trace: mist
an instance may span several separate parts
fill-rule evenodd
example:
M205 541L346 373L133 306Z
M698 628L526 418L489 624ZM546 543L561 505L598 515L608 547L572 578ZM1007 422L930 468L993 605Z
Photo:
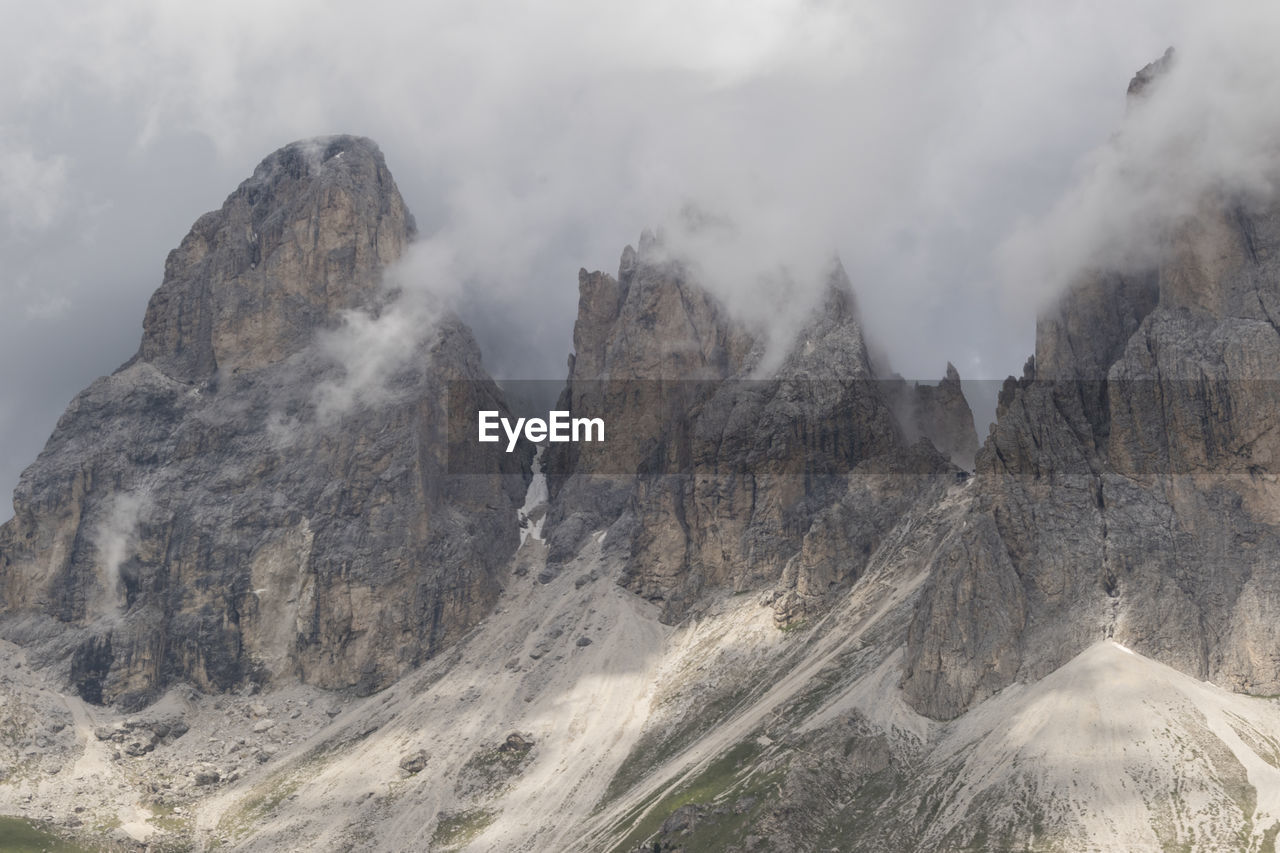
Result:
M92 538L96 549L97 575L100 585L93 599L91 609L93 616L111 621L118 620L125 610L125 599L120 570L136 545L138 526L151 507L151 497L146 491L119 493L111 498L94 530Z
M1261 207L1274 203L1280 176L1280 56L1274 49L1275 34L1280 33L1280 7L1250 8L1229 5L1196 11L1190 18L1192 35L1170 53L1164 70L1131 102L1125 119L1107 141L1081 159L1075 179L1051 208L1038 217L1024 219L996 249L997 267L1005 293L1033 308L1041 308L1084 270L1142 271L1158 263L1168 235L1210 203L1227 201Z
M378 402L379 378L411 356L424 322L449 306L474 328L491 372L500 378L562 380L571 346L579 267L616 272L620 251L646 228L661 229L711 289L744 317L782 330L815 301L832 255L839 256L854 283L868 335L903 376L936 381L950 359L967 381L1016 374L1033 347L1034 315L1070 278L1092 265L1140 260L1156 220L1210 185L1263 187L1274 126L1276 62L1265 48L1276 14L1246 2L1201 9L1188 2L818 2L596 4L561 0L543 4L438 2L413 8L378 0L361 5L239 2L190 6L143 0L104 4L68 0L41 8L12 4L0 47L0 251L0 489L8 492L75 392L134 353L147 298L160 282L164 257L201 213L217 206L266 154L295 139L340 131L377 139L424 236L393 274L403 297L377 319L357 314L320 346L348 367L346 378L321 389L320 412ZM1131 75L1175 44L1180 61L1143 110L1126 116L1125 88ZM1204 153L1174 160L1179 138L1203 143Z

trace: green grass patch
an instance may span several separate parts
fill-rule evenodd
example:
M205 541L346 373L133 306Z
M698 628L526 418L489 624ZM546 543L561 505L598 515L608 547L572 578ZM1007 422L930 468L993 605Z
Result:
M738 788L743 795L762 789L775 781L773 777L753 777L749 780L743 778L762 749L753 739L738 743L712 762L695 777L666 794L639 821L620 844L613 847L614 853L623 853L650 839L673 813L686 805L710 803ZM635 820L630 813L618 829L624 830L628 819ZM685 844L687 851L699 849ZM740 816L742 825L746 823L746 816Z
M482 749L473 754L464 765L459 774L457 791L460 795L471 794L481 794L495 796L503 791L515 776L522 772L525 765L532 757L534 750L507 750L498 747Z
M277 774L253 789L249 795L243 799L234 811L228 811L218 823L219 830L234 839L271 814L292 794L301 786L302 780L300 772Z
M762 678L755 684L743 686L717 697L704 705L700 713L684 715L681 725L669 732L648 732L642 736L617 771L596 808L600 810L630 789L655 769L678 754L699 737L730 717L767 688L770 680Z
M146 807L151 811L153 816L149 822L153 825L167 832L172 833L190 834L192 829L193 817L190 813L179 815L175 813L176 805L169 803L151 803Z
M252 788L249 794L241 799L237 807L227 811L219 821L218 828L221 833L236 839L252 828L254 824L273 813L289 796L297 791L306 779L314 778L325 764L345 748L354 745L370 735L376 728L352 736L333 738L312 748L290 765L280 769L265 780Z
M748 807L740 810L729 805L719 814L712 813L697 823L688 835L677 840L677 845L687 853L720 853L728 844L741 842L773 800L763 795L767 789L781 783L781 774L775 772L746 780L738 793L738 800L755 795L755 802Z
M1280 834L1280 823L1275 823L1265 830L1263 836L1260 841L1259 849L1260 853L1276 853L1276 839L1278 834Z
M431 843L431 849L460 847L468 843L479 835L493 822L497 813L482 808L453 813L441 813Z
M61 838L38 823L20 817L4 816L0 818L0 853L88 853L90 849Z

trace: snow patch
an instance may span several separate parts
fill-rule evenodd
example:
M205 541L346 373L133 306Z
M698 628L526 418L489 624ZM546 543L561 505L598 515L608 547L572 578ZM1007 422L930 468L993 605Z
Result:
M546 445L542 445L537 448L532 464L533 476L527 491L524 504L518 511L517 517L520 528L520 540L522 545L530 537L538 541L543 541L542 532L548 495L548 488L541 461Z

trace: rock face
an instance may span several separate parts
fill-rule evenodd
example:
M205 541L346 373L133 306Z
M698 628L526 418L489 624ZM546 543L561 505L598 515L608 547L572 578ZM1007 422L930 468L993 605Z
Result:
M1175 58L1174 48L1170 47L1159 59L1145 66L1137 72L1128 87L1127 93L1132 98L1145 94L1149 86L1169 69Z
M600 273L580 274L580 306L568 384L560 405L577 415L600 416L612 427L611 440L593 449L583 444L550 459L552 508L548 520L552 561L570 559L590 531L607 529L605 547L626 554L625 586L662 606L666 619L680 618L707 589L753 590L773 584L777 619L785 623L821 608L829 591L856 579L881 538L908 508L940 484L950 464L927 441L912 447L871 370L849 281L837 264L831 273L825 298L774 370L763 370L764 338L735 322L727 309L694 282L646 235L638 252L626 248L617 280Z
M548 526L552 560L560 563L572 557L588 531L612 525L631 498L635 475L642 471L657 472L665 457L665 443L687 428L686 415L726 379L744 374L759 356L753 336L729 318L727 311L702 288L688 280L680 265L667 259L653 236L645 232L638 252L628 246L622 256L618 279L600 272L579 274L579 313L574 329L574 354L569 357L569 380L557 408L594 415L607 415L608 445L573 444L550 447L547 457L548 482L552 505Z
M318 332L339 326L345 309L378 307L380 271L399 256L413 235L413 223L375 144L362 138L332 137L293 144L268 157L218 211L202 216L166 263L165 280L148 307L140 353L116 373L98 380L72 402L38 460L24 473L14 496L15 518L0 530L0 584L4 634L53 658L69 656L71 680L84 698L140 705L175 678L217 691L294 675L316 685L372 691L429 656L485 615L499 592L497 574L518 545L517 511L525 480L517 454L447 464L445 384L463 407L505 408L467 328L447 318L426 336L408 365L387 381L389 399L374 409L354 406L317 418L317 400L345 371L315 342Z
M977 507L955 538L955 548L937 561L911 629L902 685L915 708L936 717L952 717L1014 680L1040 678L1100 639L1113 638L1127 647L1232 690L1268 694L1280 692L1280 628L1269 614L1280 600L1280 402L1280 325L1280 207L1259 198L1205 197L1195 213L1169 235L1157 267L1141 273L1095 273L1081 280L1038 325L1036 353L1020 380L1009 379L1001 395L998 424L978 457ZM1148 67L1129 90L1140 95L1159 68Z
M234 373L275 363L308 345L317 329L335 322L341 310L368 305L375 294L383 267L400 257L416 229L377 147L371 141L345 136L297 142L268 156L218 210L202 216L166 261L164 282L148 304L139 356L169 377L184 382L202 382L220 369Z
M959 374L954 365L948 362L943 380L937 385L914 384L909 386L905 381L896 378L885 383L897 417L908 437L913 439L923 437L955 464L964 470L972 470L979 446L973 415L963 391Z

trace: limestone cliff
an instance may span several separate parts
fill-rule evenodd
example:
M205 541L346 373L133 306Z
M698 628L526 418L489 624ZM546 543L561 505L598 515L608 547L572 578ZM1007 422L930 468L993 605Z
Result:
M911 383L895 375L881 383L892 404L894 413L907 436L912 439L923 437L956 465L967 471L972 469L979 446L973 413L964 394L960 376L954 365L948 362L943 380L936 385Z
M880 540L909 507L942 484L950 464L926 441L915 447L908 441L870 364L850 283L838 263L833 267L824 297L774 369L764 370L764 337L745 327L646 235L639 251L625 250L618 277L582 272L574 354L562 405L578 414L601 415L613 426L613 439L598 448L579 447L553 457L549 536L552 561L570 559L591 530L608 529L604 545L627 555L622 584L662 606L666 618L675 619L695 608L703 591L770 589L781 624L821 609L831 591L856 580Z
M1145 271L1095 272L1080 280L1038 324L1036 351L1021 380L1008 380L1001 396L998 424L978 457L975 511L955 535L956 551L936 563L910 631L903 685L914 707L934 716L952 717L1014 680L1040 678L1100 639L1110 638L1194 676L1237 691L1272 694L1280 690L1280 630L1269 614L1280 599L1280 429L1280 372L1280 206L1264 197L1213 194L1167 236L1157 265ZM1141 72L1129 92L1140 97L1169 57Z
M166 261L164 281L148 304L139 356L170 377L185 382L205 381L219 369L234 372L275 363L307 346L318 328L335 324L341 310L370 304L379 283L381 270L400 256L414 235L415 225L377 148L369 140L335 136L296 143L269 155L219 209L202 216Z
M497 575L519 543L516 513L525 485L517 455L447 462L446 385L454 381L454 405L502 409L501 394L484 372L475 340L460 322L446 318L423 339L409 364L387 381L389 400L375 408L356 406L317 418L319 392L342 377L344 368L315 344L318 332L341 325L343 310L378 307L382 269L402 255L414 226L379 150L370 140L342 136L294 143L269 156L217 211L202 216L166 262L164 282L148 305L140 353L113 375L99 379L72 402L36 463L24 472L14 497L15 518L0 529L0 578L5 636L30 645L47 660L63 660L76 690L95 701L140 705L175 678L215 691L294 676L316 685L374 690L431 655L485 615L499 592Z

